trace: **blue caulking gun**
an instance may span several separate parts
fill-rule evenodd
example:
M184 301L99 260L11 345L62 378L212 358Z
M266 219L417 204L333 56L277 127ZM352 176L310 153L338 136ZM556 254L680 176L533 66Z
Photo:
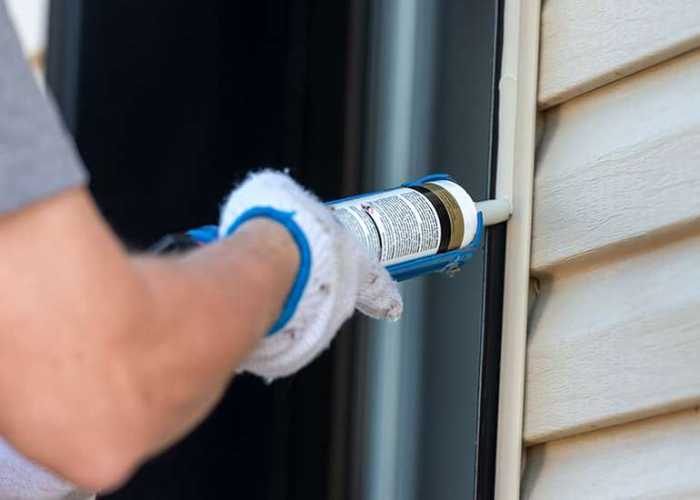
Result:
M446 174L433 174L392 189L349 197L327 203L339 221L350 233L356 236L369 253L382 262L395 280L401 281L434 272L453 274L481 248L485 227L507 221L511 212L510 202L503 200L491 200L475 203L464 189ZM171 253L210 243L218 238L218 226L206 226L185 232L166 236L151 249L159 253Z

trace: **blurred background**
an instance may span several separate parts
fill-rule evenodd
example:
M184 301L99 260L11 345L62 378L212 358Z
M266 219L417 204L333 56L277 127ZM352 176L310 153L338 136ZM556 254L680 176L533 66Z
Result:
M143 250L166 233L216 221L219 203L235 182L257 166L289 167L294 175L326 199L399 184L430 172L451 173L478 201L489 197L493 188L500 11L498 0L264 0L250 1L118 0L6 0L38 80L53 94L91 174L91 189L106 218L131 249ZM357 319L346 327L330 349L301 374L268 385L250 376L237 376L219 407L190 437L145 465L123 489L103 498L116 499L359 499L488 498L492 495L500 342L499 304L503 234L494 229L483 252L455 278L431 277L405 285L406 316L391 326Z

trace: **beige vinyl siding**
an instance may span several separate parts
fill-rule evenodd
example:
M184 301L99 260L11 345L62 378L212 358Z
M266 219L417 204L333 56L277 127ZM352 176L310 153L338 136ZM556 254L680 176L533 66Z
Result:
M700 498L700 480L697 475L700 468L700 415L696 408L671 415L653 418L636 423L572 437L533 447L528 454L528 474L524 481L522 499L527 500L553 499L560 500L598 500L617 499L674 500Z
M577 98L545 113L545 132L539 147L535 183L532 258L532 269L539 273L583 257L598 258L596 254L612 246L630 242L671 226L697 221L700 217L700 92L700 51L694 51Z
M524 439L529 445L695 405L700 405L700 235L659 242L641 252L628 251L585 267L559 272L550 279L541 280L539 294L530 318Z
M543 2L541 36L539 103L543 109L569 100L579 95L700 46L700 11L697 0L548 0Z
M541 44L540 101L542 105L542 137L537 151L534 189L531 275L539 284L529 315L524 438L527 449L522 492L524 500L616 498L655 499L700 498L700 418L696 410L700 405L700 47L700 1L550 0L544 3ZM563 78L577 63L581 70L575 78Z

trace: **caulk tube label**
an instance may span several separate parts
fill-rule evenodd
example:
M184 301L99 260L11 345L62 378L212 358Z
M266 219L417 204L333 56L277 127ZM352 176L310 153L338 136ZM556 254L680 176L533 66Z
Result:
M461 186L449 180L440 180L414 186L399 188L331 203L331 207L340 223L363 244L365 248L383 264L387 266L445 252L466 246L472 241L476 231L476 211L475 204Z

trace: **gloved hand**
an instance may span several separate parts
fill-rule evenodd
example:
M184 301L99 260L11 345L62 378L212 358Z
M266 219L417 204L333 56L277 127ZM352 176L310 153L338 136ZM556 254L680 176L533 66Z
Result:
M267 381L292 374L307 364L329 345L336 332L356 309L373 318L396 320L400 317L403 306L397 286L385 269L337 222L329 208L285 174L272 171L263 171L250 176L231 194L222 210L219 231L219 238L230 237L243 222L256 217L267 217L280 223L289 231L299 249L300 267L293 286L278 321L239 369L264 377Z

